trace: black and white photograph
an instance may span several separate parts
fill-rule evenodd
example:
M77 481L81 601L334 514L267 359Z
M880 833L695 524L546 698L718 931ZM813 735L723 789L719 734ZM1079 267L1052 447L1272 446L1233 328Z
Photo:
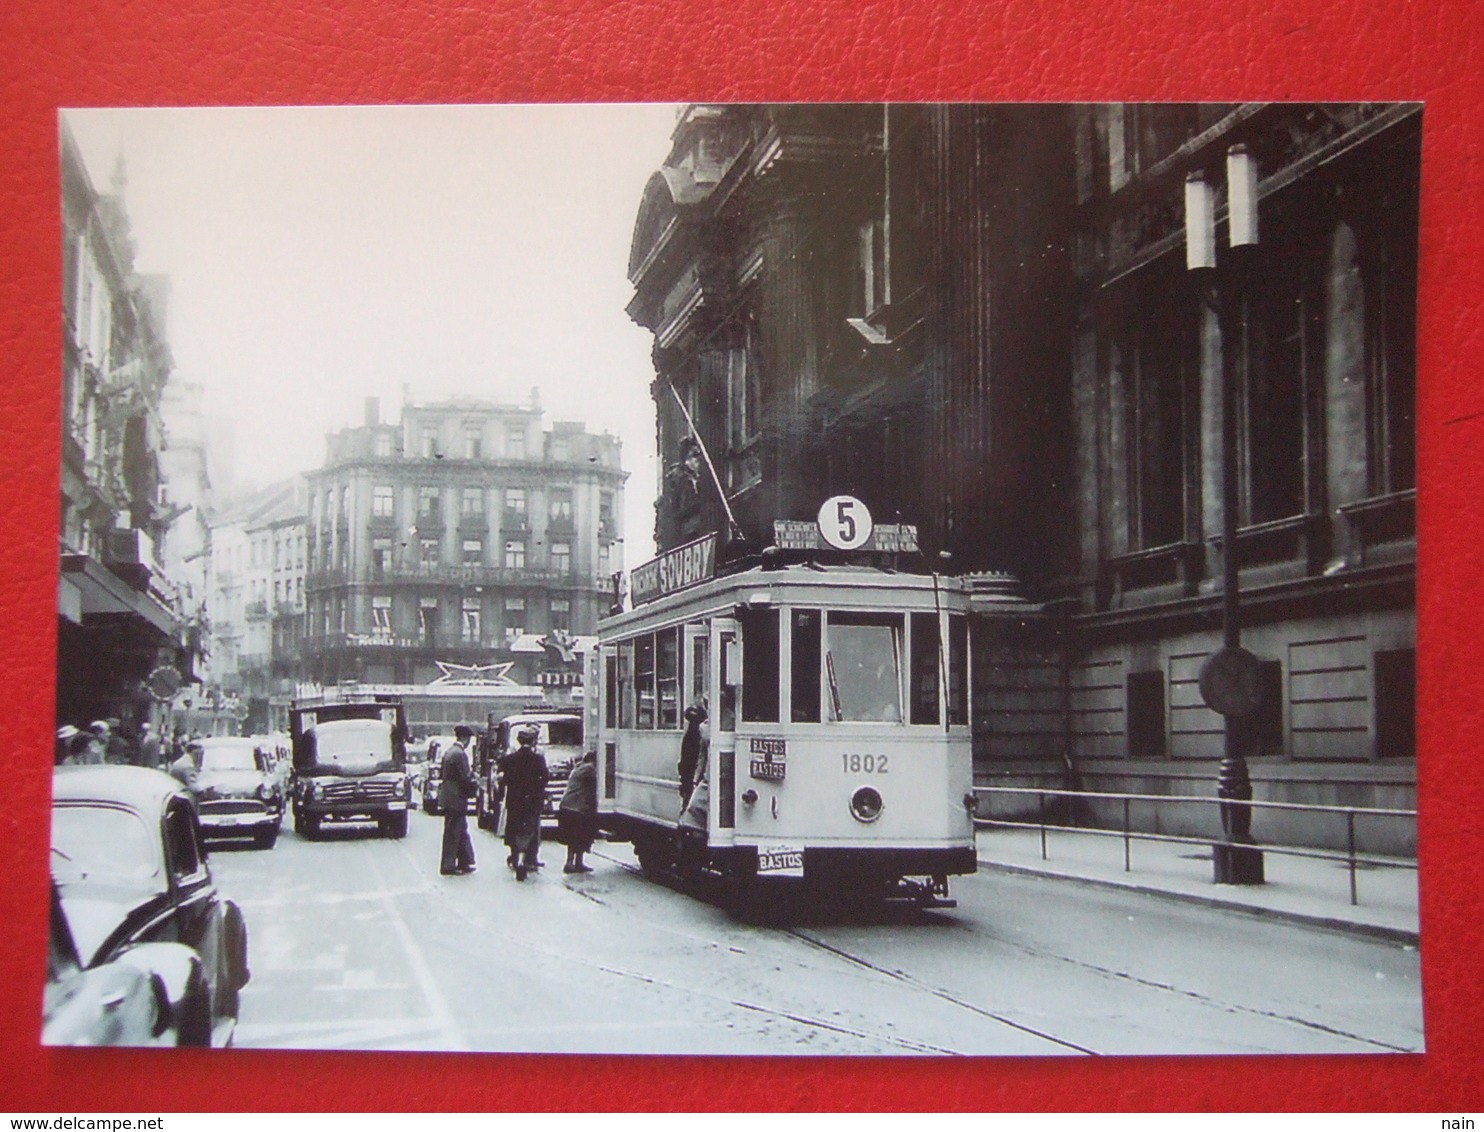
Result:
M44 1044L503 1053L927 1057L1423 1053L1416 808L1416 307L1423 106L1418 103L911 103L907 102L75 108L58 112L62 364L56 703Z

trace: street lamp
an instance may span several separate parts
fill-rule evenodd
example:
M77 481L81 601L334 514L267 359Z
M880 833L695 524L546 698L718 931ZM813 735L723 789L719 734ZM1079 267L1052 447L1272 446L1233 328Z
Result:
M1250 826L1252 788L1243 747L1250 730L1246 725L1261 706L1261 666L1255 655L1240 646L1239 564L1237 549L1238 467L1237 393L1239 349L1246 364L1247 296L1258 249L1257 164L1244 145L1235 145L1227 154L1228 242L1218 263L1215 216L1215 189L1200 171L1189 173L1185 186L1187 268L1205 304L1216 314L1221 338L1221 528L1223 646L1208 658L1199 672L1199 685L1205 703L1224 717L1224 756L1219 768L1217 785L1224 839L1213 847L1215 883L1260 884L1264 882L1263 853L1251 843Z

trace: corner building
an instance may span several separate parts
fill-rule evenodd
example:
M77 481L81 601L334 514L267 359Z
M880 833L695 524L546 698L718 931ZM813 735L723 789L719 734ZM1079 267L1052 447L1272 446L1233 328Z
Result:
M774 519L812 520L822 500L841 492L862 498L879 522L916 523L923 557L899 567L966 575L976 591L972 651L976 779L980 784L1061 787L1073 776L1088 790L1212 796L1224 722L1201 701L1195 675L1222 642L1221 393L1230 380L1237 428L1238 538L1242 643L1263 661L1262 705L1246 744L1258 799L1415 807L1415 316L1421 108L1414 104L1205 104L1201 105L689 106L679 115L670 157L648 184L632 240L630 316L655 334L657 449L665 475L655 523L660 550L729 526L717 489L681 468L685 406L712 455L740 533L720 553L741 560L771 544ZM1260 247L1229 335L1187 273L1182 192L1191 172L1223 186L1227 150L1240 143L1256 157ZM1276 841L1343 842L1343 825L1264 812L1257 833ZM1368 832L1372 849L1411 850L1416 834L1402 825ZM1226 240L1224 191L1217 197L1218 241Z
M426 685L447 674L445 665L463 669L505 665L507 678L519 685L549 684L547 644L594 634L598 615L611 603L613 573L621 567L623 472L618 438L588 433L582 423L557 421L546 429L535 391L528 405L510 405L471 400L406 405L400 423L382 423L376 401L368 400L364 424L330 435L326 464L309 475L304 679L324 686L352 680L368 684Z

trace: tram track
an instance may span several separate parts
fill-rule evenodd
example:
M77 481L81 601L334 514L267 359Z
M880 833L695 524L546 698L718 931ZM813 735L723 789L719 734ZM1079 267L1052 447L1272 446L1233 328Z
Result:
M1100 1056L1098 1051L1013 1019L969 1001L898 970L889 969L868 959L820 939L801 928L777 928L780 934L918 993L924 994L1038 1040L1050 1043L1061 1049L1088 1056ZM894 1043L925 1047L921 1052L963 1056L964 1052L892 1038ZM640 867L603 853L603 857L628 872L654 882ZM670 879L682 895L691 895L684 892L685 880L675 877ZM835 1029L840 1028L827 1023L816 1023ZM746 1003L733 1003L751 1009ZM801 1020L785 1014L796 1022Z
M928 1042L832 1020L794 1009L770 1005L743 997L717 993L685 982L663 978L610 963L596 962L582 951L572 951L533 944L516 933L502 937L505 948L518 948L564 964L580 963L596 973L732 1008L762 1017L913 1054L932 1056L965 1056L963 1051ZM481 931L491 931L491 926L479 917L457 906L448 906L445 911L454 918ZM693 939L698 944L716 944L695 933L651 924L652 929ZM609 902L596 895L571 886L565 886L571 892L598 906L611 909ZM643 877L642 870L624 861L602 854L593 854L602 857L626 872ZM468 952L474 955L483 954L478 947L469 947ZM457 943L445 940L444 946L459 947Z
M1065 964L1098 977L1179 998L1207 1009L1288 1025L1367 1046L1379 1052L1419 1053L1416 1047L1389 1042L1289 1012L1244 1005L1171 983L995 936L995 943L1039 961ZM1102 1052L1045 1030L1018 1021L902 971L889 968L824 940L802 928L786 927L779 929L783 934L885 978L1017 1031L1068 1050L1090 1056L1103 1056ZM624 861L608 857L625 870L642 874L642 870ZM977 936L982 930L971 924L970 928Z
M733 1028L743 1015L757 1018L764 1034L774 1025L786 1028L778 1038L798 1053L812 1047L823 1054L861 1053L965 1056L987 1051L1105 1056L1121 1051L1119 1042L1108 1048L1077 1018L1026 1017L1011 1004L985 1004L985 993L904 971L866 946L837 942L828 927L838 921L806 911L804 923L765 915L764 923L736 921L737 933L672 915L646 915L648 887L720 910L720 888L677 876L653 877L622 853L601 844L592 853L612 868L611 877L643 878L643 885L584 882L552 876L555 887L578 896L600 918L591 923L597 932L628 931L621 924L605 929L607 919L643 919L651 954L736 955L726 978L709 981L694 964L646 966L626 961L623 954L552 937L532 938L519 920L491 916L486 906L435 899L443 887L425 876L427 864L403 841L392 845L399 865L380 873L375 892L394 901L417 900L408 924L432 912L449 930L435 930L436 947L473 959L520 950L545 967L587 969L593 976L662 993L679 1011L696 1011L706 1026ZM1347 1018L1313 1018L1284 1000L1244 1002L1117 962L1003 934L970 914L924 924L922 930L938 938L946 928L970 948L1033 960L1056 982L1055 967L1105 982L1202 1011L1295 1029L1375 1052L1418 1052L1402 1035L1368 1036L1345 1024ZM875 1001L873 1009L822 1010L820 997L807 992L815 982L849 977L829 971L839 963L865 976L863 1002ZM894 1022L919 1015L937 1020L929 1033L918 1025L910 1035L894 1033ZM957 1032L950 1021L957 1013L978 1022ZM899 989L874 995L869 989L872 979ZM847 929L858 922L854 916L838 922ZM459 1016L455 995L447 1001Z

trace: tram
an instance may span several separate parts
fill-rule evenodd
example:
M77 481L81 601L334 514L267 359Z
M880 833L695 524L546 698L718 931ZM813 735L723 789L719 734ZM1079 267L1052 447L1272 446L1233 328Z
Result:
M600 823L612 840L630 840L646 873L707 872L730 878L739 893L756 895L767 878L796 877L821 892L949 906L948 876L975 872L967 593L959 580L852 564L764 564L717 577L709 568L713 535L636 569L631 587L636 606L600 622L598 647L589 655L589 725L597 739ZM688 801L681 796L678 766L686 708L703 706L709 727L699 780Z

